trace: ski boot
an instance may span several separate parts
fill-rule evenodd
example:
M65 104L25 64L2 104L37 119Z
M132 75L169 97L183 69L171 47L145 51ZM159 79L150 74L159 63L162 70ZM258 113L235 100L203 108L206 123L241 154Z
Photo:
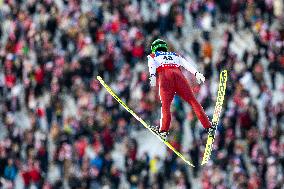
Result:
M164 131L160 132L162 131L159 131L159 127L157 126L150 126L150 129L154 132L162 139L165 141L166 140L169 133L169 132Z
M208 136L215 138L214 137L216 128L217 127L212 125L211 127L206 129L206 130L208 134Z

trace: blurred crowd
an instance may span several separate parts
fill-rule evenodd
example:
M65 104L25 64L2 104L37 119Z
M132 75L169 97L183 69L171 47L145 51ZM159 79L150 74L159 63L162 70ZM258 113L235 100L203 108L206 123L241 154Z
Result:
M144 0L0 0L0 179L0 188L42 188L46 189L69 188L159 188L176 188L180 189L195 188L211 189L240 188L256 189L260 188L281 189L284 184L284 120L283 116L284 110L284 1L277 0ZM218 72L226 68L229 72L226 99L211 160L205 168L199 166L203 152L207 135L192 112L179 97L175 97L173 105L173 119L169 141L179 150L183 150L182 141L186 138L193 138L190 147L184 151L197 167L193 168L188 167L169 150L164 157L155 156L151 157L148 152L138 155L139 146L136 138L132 137L131 133L140 131L144 128L112 98L96 80L96 76L100 75L132 109L148 123L159 124L160 104L156 89L149 86L146 56L150 51L149 47L151 42L158 37L168 40L170 35L171 49L185 53L188 48L199 69L206 77L206 83L199 87L192 76L188 76L197 97L210 117L215 103ZM234 48L235 40L241 34L251 40L244 46ZM121 146L119 153L123 158L123 165L119 167L114 156L117 146ZM186 42L188 27L198 32L192 40ZM190 127L190 135L185 135L184 127ZM217 31L221 31L220 36L216 35ZM219 44L217 49L215 42Z

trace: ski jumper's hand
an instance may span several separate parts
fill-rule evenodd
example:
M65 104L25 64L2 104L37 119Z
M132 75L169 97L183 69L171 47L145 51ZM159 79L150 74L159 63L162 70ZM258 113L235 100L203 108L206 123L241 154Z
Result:
M205 79L205 77L203 76L204 75L199 72L197 72L196 71L195 76L197 80L198 84L204 83Z

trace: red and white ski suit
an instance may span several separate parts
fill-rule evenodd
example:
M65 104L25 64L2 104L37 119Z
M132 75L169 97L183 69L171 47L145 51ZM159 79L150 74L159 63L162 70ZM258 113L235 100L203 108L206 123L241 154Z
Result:
M170 109L171 103L175 94L179 95L183 99L190 104L194 111L204 128L208 128L211 127L210 122L203 109L196 99L188 82L180 69L180 65L186 69L193 74L195 74L198 72L194 66L192 60L187 61L181 56L174 52L158 52L147 55L148 60L148 64L150 75L150 79L155 79L158 84L159 88L159 94L162 105L161 116L161 120L160 131L169 131L170 124L171 120L171 114Z

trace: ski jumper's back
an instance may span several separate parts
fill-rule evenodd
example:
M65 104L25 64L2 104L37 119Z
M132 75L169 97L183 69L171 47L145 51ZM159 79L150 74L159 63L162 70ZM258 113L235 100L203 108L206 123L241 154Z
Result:
M182 66L189 71L194 74L198 71L196 69L193 65L193 62L190 58L189 61L186 60L181 56L174 52L164 52L158 51L155 53L151 53L153 54L148 55L148 64L150 75L155 74L158 72L159 72L164 69L171 68L178 68L181 66Z

